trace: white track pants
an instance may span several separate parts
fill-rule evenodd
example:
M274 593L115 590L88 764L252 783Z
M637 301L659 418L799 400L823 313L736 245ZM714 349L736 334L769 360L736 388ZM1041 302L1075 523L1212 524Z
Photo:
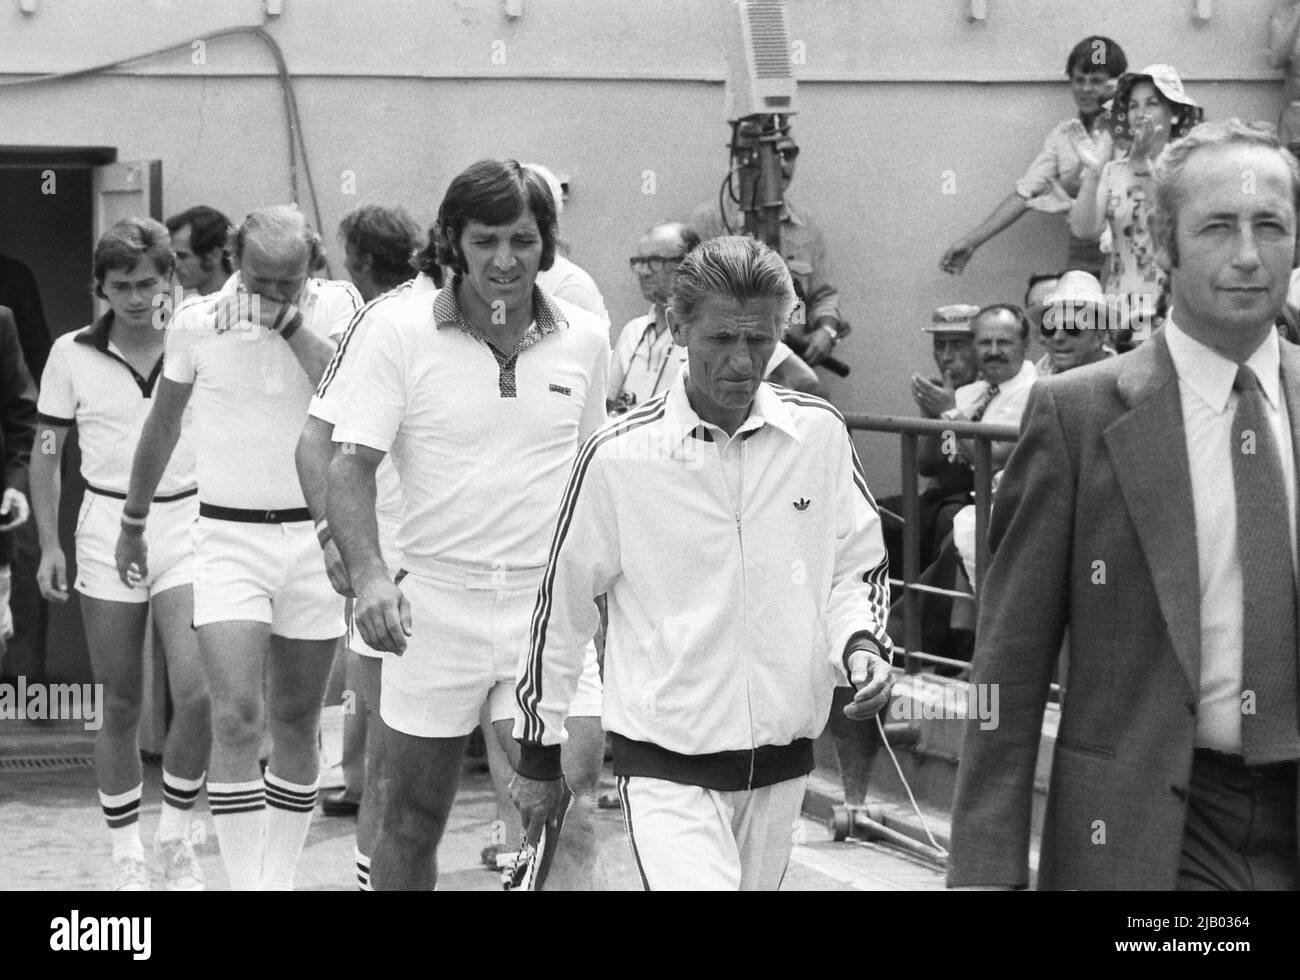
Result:
M648 890L777 890L785 874L804 795L806 776L750 791L723 792L648 777L634 776L617 778L626 824L644 886Z

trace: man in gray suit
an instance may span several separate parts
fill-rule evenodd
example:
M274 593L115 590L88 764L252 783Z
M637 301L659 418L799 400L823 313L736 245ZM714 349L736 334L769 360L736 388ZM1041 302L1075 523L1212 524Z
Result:
M1002 724L992 731L968 728L954 806L949 886L1026 887L1033 780L1046 694L1065 630L1070 630L1069 680L1055 750L1038 874L1039 889L1298 889L1296 761L1300 756L1297 685L1296 462L1300 457L1300 349L1278 338L1274 327L1295 261L1300 169L1269 132L1230 120L1200 126L1164 151L1156 167L1158 255L1171 277L1172 314L1162 329L1135 352L1037 383L994 507L990 537L995 554L982 595L973 683L999 686Z

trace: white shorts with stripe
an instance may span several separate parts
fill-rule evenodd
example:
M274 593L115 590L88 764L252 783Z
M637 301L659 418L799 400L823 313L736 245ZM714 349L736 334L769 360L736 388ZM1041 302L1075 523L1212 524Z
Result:
M446 738L466 735L479 725L481 707L487 703L491 722L516 718L515 690L519 660L528 654L530 625L541 571L476 571L440 569L437 578L413 573L402 576L399 583L411 607L412 635L402 656L386 656L382 673L380 714L387 726L416 737ZM602 691L594 643L589 643L577 694L568 713L575 718L601 715Z
M173 588L193 583L193 549L192 532L198 513L197 494L170 501L155 501L150 508L146 529L148 580L133 589L121 581L116 568L115 551L121 528L123 501L88 489L82 501L75 532L77 574L74 586L77 592L94 599L135 604L148 602L152 597Z
M268 623L273 634L290 639L321 640L336 639L345 633L344 599L333 590L326 572L322 550L310 520L275 523L250 523L199 516L194 532L194 623L196 627L219 622L248 621Z
M727 792L643 776L618 776L617 786L634 855L646 890L739 891L777 890L785 875L801 810L807 777L801 776L755 790Z

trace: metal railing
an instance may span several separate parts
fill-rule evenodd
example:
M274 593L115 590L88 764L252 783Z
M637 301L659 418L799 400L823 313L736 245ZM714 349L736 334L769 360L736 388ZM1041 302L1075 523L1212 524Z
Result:
M970 664L924 652L920 649L922 632L918 599L921 592L965 599L973 598L968 594L920 583L920 519L918 457L918 439L924 436L975 440L974 468L976 531L976 580L973 586L977 594L989 560L988 527L991 502L992 442L1015 442L1019 437L1018 426L990 423L846 413L845 418L850 430L899 434L901 443L903 546L904 563L902 580L891 578L891 586L900 584L903 590L904 634L904 669L909 674L919 672L923 664L955 668L968 677Z

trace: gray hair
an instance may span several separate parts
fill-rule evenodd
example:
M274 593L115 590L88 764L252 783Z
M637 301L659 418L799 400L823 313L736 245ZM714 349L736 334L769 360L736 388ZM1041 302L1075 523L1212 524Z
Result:
M314 231L309 221L295 205L278 205L260 209L249 214L245 219L231 234L231 252L237 261L242 257L245 244L250 237L256 239L261 247L273 253L279 252L299 241L308 248L309 256L309 268L316 269L324 260L324 250L321 237Z
M675 317L682 322L692 322L699 307L708 296L728 297L741 302L757 299L777 300L782 306L781 324L788 320L797 302L793 280L782 258L768 246L750 237L723 236L708 240L687 254L677 271L672 287L669 303Z
M1277 151L1290 173L1293 203L1296 213L1300 216L1300 162L1279 142L1272 124L1260 122L1248 124L1236 117L1198 124L1186 136L1168 144L1156 162L1154 170L1156 206L1155 236L1158 244L1165 248L1174 267L1179 263L1176 238L1177 212L1186 195L1184 174L1189 160L1198 150L1211 147L1254 146Z

